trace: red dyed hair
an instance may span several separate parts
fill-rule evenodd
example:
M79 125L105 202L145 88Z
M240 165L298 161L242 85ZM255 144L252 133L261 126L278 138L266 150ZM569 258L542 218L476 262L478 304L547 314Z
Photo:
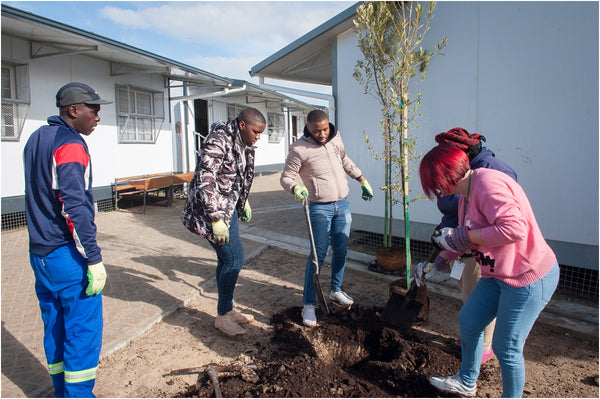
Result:
M465 152L458 148L447 144L441 144L431 149L423 158L420 163L419 172L422 187L425 194L428 198L440 197L442 192L449 192L470 169L469 160Z

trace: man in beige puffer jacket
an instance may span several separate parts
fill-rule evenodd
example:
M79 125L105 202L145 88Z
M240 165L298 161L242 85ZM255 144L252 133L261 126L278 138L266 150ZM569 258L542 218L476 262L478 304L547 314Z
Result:
M311 221L319 266L321 267L327 252L330 239L332 244L331 279L331 291L330 298L346 306L353 304L353 299L342 290L342 286L351 221L350 205L347 197L350 191L346 174L361 183L363 200L370 200L373 196L373 191L361 171L347 155L340 134L329 121L327 116L322 110L313 110L307 116L307 124L304 130L304 136L292 144L280 180L281 186L287 191L294 194L298 202L308 197ZM303 299L303 323L308 326L315 326L317 321L315 312L316 302L316 292L312 277L315 271L311 254L306 264ZM295 179L298 174L304 185L297 184Z

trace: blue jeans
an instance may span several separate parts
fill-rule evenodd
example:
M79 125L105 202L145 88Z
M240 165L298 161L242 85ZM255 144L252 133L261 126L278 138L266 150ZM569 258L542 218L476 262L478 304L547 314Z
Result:
M550 300L557 287L560 273L557 262L542 279L523 287L518 288L512 287L495 278L481 278L466 301L459 313L459 319L462 356L459 374L463 382L469 386L475 386L480 370L480 364L483 353L483 333L486 326L496 317L496 325L492 345L501 367L503 388L502 397L522 397L525 380L525 366L523 352L525 341L538 316Z
M217 309L218 315L222 316L233 310L233 294L238 277L245 261L245 257L244 250L239 233L239 223L237 210L235 210L229 228L229 242L222 245L215 244L210 241L209 242L216 252L218 258L216 273L216 279L218 291L218 302Z
M55 250L46 256L42 257L30 254L30 261L35 277L35 290L39 303L44 326L44 348L53 385L55 397L95 397L92 391L94 387L102 341L103 320L102 311L102 294L87 296L85 290L88 284L87 271L87 262L77 250L74 242Z
M310 218L312 226L319 267L320 270L328 250L330 239L332 247L332 255L331 266L332 270L330 287L332 291L341 291L345 268L347 249L352 218L351 219L350 202L345 198L336 202L324 203L309 202ZM313 276L316 271L312 262L312 251L306 265L304 286L303 301L304 305L311 305L316 306L316 291L313 281Z

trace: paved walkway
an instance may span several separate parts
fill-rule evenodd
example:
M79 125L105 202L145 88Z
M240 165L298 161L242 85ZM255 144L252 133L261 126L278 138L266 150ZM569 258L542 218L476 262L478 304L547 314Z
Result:
M213 279L216 261L214 252L206 241L187 231L179 221L184 201L177 199L171 207L149 206L145 215L119 212L100 213L97 217L98 237L109 278L103 293L104 305L104 324L102 357L108 356L145 332L164 317L176 310L198 294L199 288L208 280ZM1 347L1 397L38 397L51 387L42 345L42 323L34 290L34 276L29 264L27 229L20 229L1 233L1 314L2 324ZM247 257L252 257L267 245L277 246L287 250L304 254L308 253L305 222L300 206L291 195L280 190L277 174L256 177L251 194L253 217L251 224L241 224L244 246ZM598 333L598 319L597 308L576 306L569 303L553 303L541 319L593 335ZM367 266L373 257L351 251L348 266L368 272ZM459 293L454 285L445 284L444 277L430 288L437 293L458 297Z

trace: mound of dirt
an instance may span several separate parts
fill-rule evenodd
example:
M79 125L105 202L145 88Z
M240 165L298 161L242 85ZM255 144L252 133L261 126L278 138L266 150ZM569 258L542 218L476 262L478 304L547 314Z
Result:
M272 317L273 334L271 340L272 347L259 351L260 355L253 357L241 356L232 363L224 365L205 365L207 371L209 367L217 371L219 388L224 397L433 397L442 395L428 383L427 378L432 375L451 375L457 370L460 362L460 348L451 340L413 329L402 331L384 324L381 318L382 308L354 306L350 309L336 308L328 315L319 314L320 326L308 329L302 325L300 306L288 308ZM190 386L175 397L215 397L215 385L206 372L201 372L195 385Z

